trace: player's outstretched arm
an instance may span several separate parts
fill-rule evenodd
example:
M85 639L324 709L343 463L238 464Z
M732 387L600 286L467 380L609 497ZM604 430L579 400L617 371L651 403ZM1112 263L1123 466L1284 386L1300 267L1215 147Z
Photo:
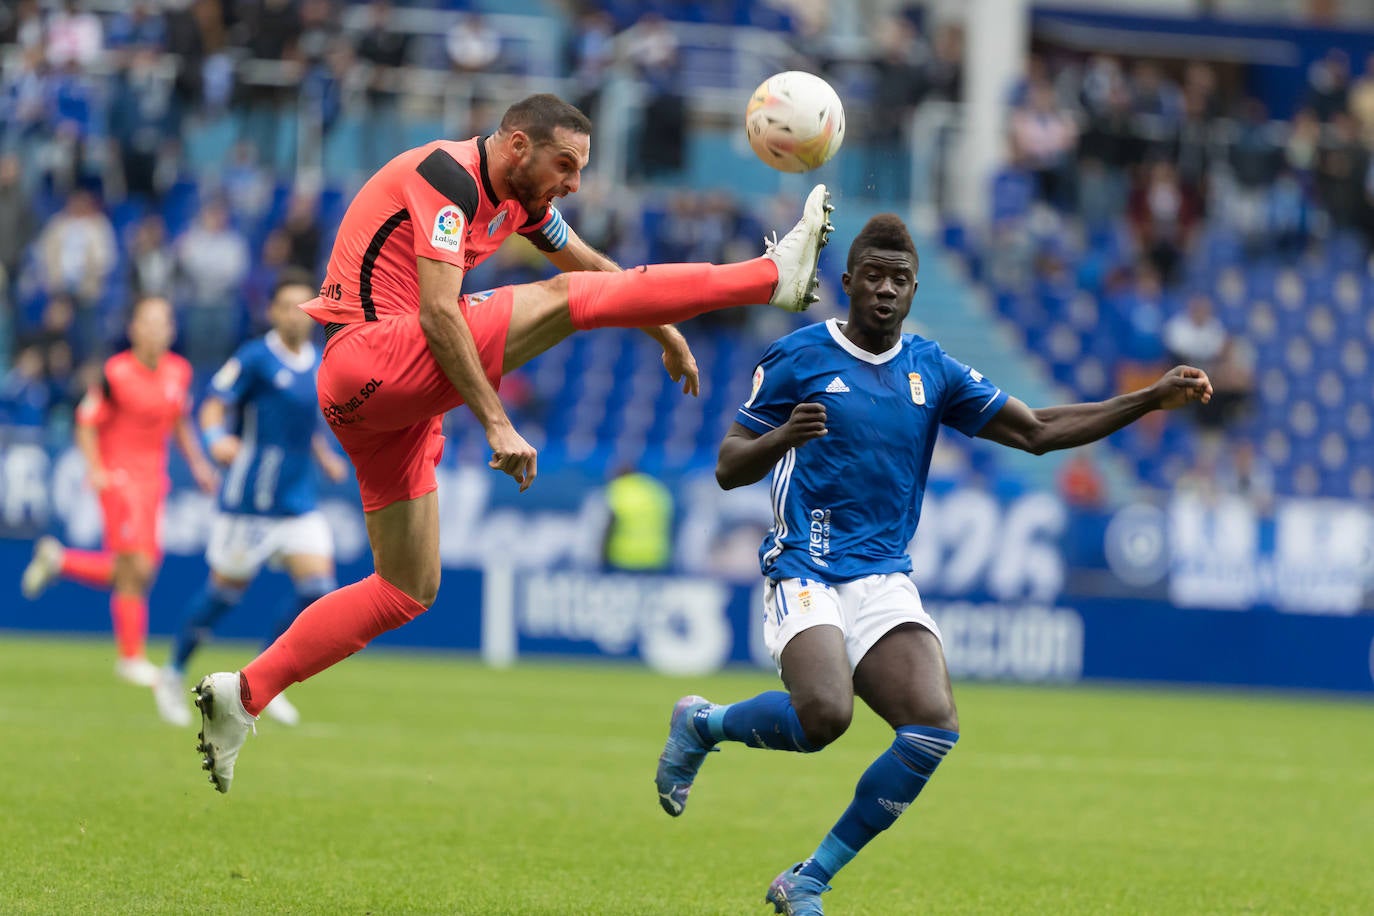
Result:
M1016 398L1008 398L1003 407L978 433L979 437L1038 455L1051 451L1074 447L1096 441L1128 425L1148 413L1158 409L1172 410L1191 402L1209 403L1213 388L1205 372L1189 366L1180 366L1171 370L1149 387L1100 402L1032 409Z
M193 420L188 413L184 413L178 420L175 427L174 434L179 449L185 458L198 486L206 493L212 493L217 490L219 482L218 474L213 465L208 461L200 443L200 439Z
M716 476L719 485L726 490L758 482L790 450L827 434L825 407L815 403L796 404L786 424L763 434L759 434L737 422L733 424L723 440L719 449Z
M663 348L663 365L673 381L682 384L684 393L696 396L700 391L699 371L693 354L683 335L672 324L641 329ZM611 259L581 239L572 228L568 225L566 245L556 250L540 249L550 262L562 272L585 271L617 272L623 269Z
M311 445L312 455L329 481L337 483L342 481L347 477L348 471L347 463L330 444L326 436L317 432L312 438Z
M82 399L75 413L74 440L86 463L88 483L94 492L100 493L109 482L99 448L97 427L107 418L110 407L107 397L109 385L102 377L102 387L92 387Z
M199 419L203 437L210 456L217 463L226 466L233 462L241 447L241 439L229 430L228 423L227 406L222 399L210 394L203 402L199 412Z
M420 294L419 321L430 351L452 385L484 428L493 456L488 465L514 478L522 491L531 486L536 474L536 450L516 432L493 387L486 377L471 331L459 308L458 303L464 271L457 266L424 257L417 257Z

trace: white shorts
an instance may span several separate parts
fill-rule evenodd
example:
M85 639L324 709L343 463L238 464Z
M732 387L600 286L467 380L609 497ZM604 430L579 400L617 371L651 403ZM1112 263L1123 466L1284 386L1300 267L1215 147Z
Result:
M781 673L781 655L788 642L799 633L814 626L831 625L841 630L852 671L883 635L903 623L915 623L929 630L942 642L939 627L925 610L915 585L905 573L889 573L872 575L836 585L812 579L791 578L768 583L765 588L764 612L765 618L764 639L773 661Z
M283 557L302 555L333 557L334 550L332 532L323 514L316 510L301 515L278 517L228 513L220 513L214 518L205 556L209 567L220 576L234 580L247 580L255 577L264 564L270 563L277 568Z

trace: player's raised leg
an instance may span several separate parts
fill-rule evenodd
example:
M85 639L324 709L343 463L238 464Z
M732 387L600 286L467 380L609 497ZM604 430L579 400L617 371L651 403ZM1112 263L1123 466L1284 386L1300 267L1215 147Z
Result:
M875 836L892 826L916 799L944 758L959 739L957 715L940 641L931 631L916 623L905 623L889 631L867 652L853 673L856 692L895 730L894 743L871 764L857 783L854 799L811 856L781 873L770 886L767 898L781 914L821 914L819 896L832 878Z
M644 328L674 323L717 309L765 302L790 311L803 311L815 300L816 272L820 253L833 229L827 218L832 209L825 185L817 185L807 198L800 221L780 240L767 243L767 251L758 258L730 265L682 264L647 265L621 272L579 271L560 275L543 282L515 287L503 371L512 371L579 330L606 327Z
M436 493L432 489L417 498L400 500L365 514L376 573L324 596L302 612L283 635L239 673L220 672L207 676L195 687L196 703L202 714L200 749L212 783L219 792L230 791L236 759L259 713L290 684L303 681L355 653L380 634L400 626L427 610L435 599L440 579L439 530Z

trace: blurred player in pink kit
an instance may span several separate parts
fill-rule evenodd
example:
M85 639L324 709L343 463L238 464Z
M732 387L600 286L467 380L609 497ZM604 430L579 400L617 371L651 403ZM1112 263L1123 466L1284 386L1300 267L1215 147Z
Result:
M176 333L170 304L161 297L144 297L134 304L127 330L131 348L111 356L104 365L101 384L89 391L77 410L75 440L87 462L89 486L99 495L104 527L102 551L67 549L52 537L40 538L20 583L24 595L32 600L60 577L111 591L111 614L118 652L115 674L132 683L150 687L158 671L146 658L147 598L162 557L160 529L163 506L170 484L167 472L169 441L174 435L200 487L210 493L217 484L216 473L204 455L189 415L190 363L168 350Z

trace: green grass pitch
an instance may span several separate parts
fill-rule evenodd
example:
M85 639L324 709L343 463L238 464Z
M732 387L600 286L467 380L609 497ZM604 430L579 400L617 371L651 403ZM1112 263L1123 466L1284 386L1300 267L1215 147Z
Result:
M292 692L306 723L293 731L265 721L244 750L231 796L214 794L199 768L193 732L161 724L148 691L115 682L107 643L8 637L0 640L0 913L659 914L766 913L762 895L775 872L809 853L847 803L859 773L891 740L884 726L865 710L842 741L819 755L803 756L729 746L709 759L684 817L674 820L660 812L651 780L671 703L685 691L735 700L775 685L765 674L738 672L687 681L652 675L638 668L532 664L501 671L445 655L365 653ZM915 806L841 874L825 902L829 914L987 913L1374 913L1374 704L1360 701L1137 689L1057 689L958 684L964 738ZM247 646L217 646L203 665L234 666L251 653Z

